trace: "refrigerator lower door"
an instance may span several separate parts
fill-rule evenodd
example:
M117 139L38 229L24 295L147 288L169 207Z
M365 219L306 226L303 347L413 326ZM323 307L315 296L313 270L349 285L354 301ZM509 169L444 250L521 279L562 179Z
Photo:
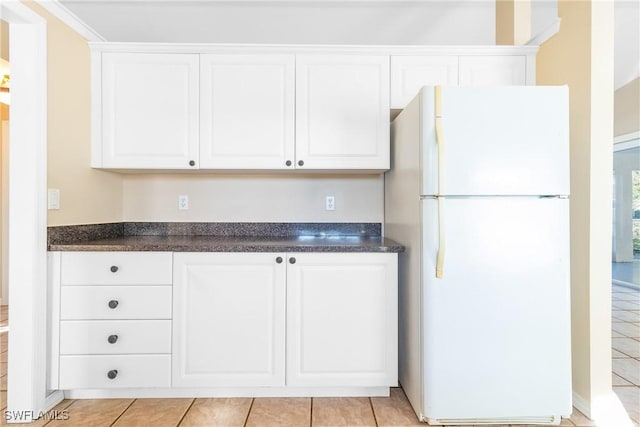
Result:
M422 204L423 224L423 355L424 363L423 416L433 424L514 423L553 423L571 412L569 256L569 200L554 198L488 198L424 199ZM446 244L442 278L436 278L436 261L440 242L438 203L443 203L443 240Z

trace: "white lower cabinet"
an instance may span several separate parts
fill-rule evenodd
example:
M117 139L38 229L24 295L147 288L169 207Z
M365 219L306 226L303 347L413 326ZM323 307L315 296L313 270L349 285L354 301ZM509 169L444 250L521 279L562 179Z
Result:
M333 253L316 253L312 254L290 254L287 275L287 384L292 386L397 386L397 255L369 253L355 254Z
M175 253L174 258L173 375L173 386L284 386L285 304L285 283L286 267L283 254L263 253Z
M374 394L397 384L397 253L246 253L180 252L157 258L157 268L167 272L167 262L172 259L172 279L155 281L165 284L149 285L142 267L136 274L140 279L129 284L107 277L105 286L85 268L86 263L96 259L95 253L64 253L50 254L52 308L50 388L84 392L83 397L123 396L124 389L145 389L131 394L146 397L156 396L150 389L163 388L158 396L170 397L172 388L176 396L239 393L280 396L326 395L362 393L368 387ZM138 265L135 259L147 259L147 255L131 252L122 260L123 254L104 255L100 265ZM65 278L78 276L73 270L83 268L83 284L65 285ZM117 389L113 395L105 394L109 389Z
M160 388L171 387L171 339L172 255L168 252L65 252L50 254L51 298L57 300L51 302L55 316L51 325L52 335L50 387L64 390L85 389Z
M60 389L103 388L121 388L170 387L170 355L129 355L73 355L60 357L60 385Z
M355 254L337 253L175 253L174 261L173 386L303 386L307 387L388 386L397 385L397 254L359 253Z

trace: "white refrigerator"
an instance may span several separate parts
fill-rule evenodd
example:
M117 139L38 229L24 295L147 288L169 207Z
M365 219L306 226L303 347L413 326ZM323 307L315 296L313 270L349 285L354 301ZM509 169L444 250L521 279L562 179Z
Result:
M385 176L385 235L407 246L400 258L399 303L399 380L418 417L429 424L557 424L572 412L571 371L569 239L569 108L567 87L535 86L493 87L489 88L425 87L392 123L392 168Z

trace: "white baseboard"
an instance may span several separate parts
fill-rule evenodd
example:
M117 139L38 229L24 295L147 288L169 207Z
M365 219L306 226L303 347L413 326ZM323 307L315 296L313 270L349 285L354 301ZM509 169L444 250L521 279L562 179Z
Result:
M640 290L640 286L633 283L619 280L613 279L612 278L612 283L618 285L630 288L636 290Z
M612 390L608 393L595 397L591 403L573 391L573 406L590 419L593 420L598 427L633 427L633 424L619 398Z
M71 399L129 398L171 398L242 397L374 397L387 397L391 394L389 387L248 387L226 388L152 388L130 389L88 389L64 390L65 397Z
M573 397L573 406L589 418L591 417L591 407L588 401L574 391L572 395Z

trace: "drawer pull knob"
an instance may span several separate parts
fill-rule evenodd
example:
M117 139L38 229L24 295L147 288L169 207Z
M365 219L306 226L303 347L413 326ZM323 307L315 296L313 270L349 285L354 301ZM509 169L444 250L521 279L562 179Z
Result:
M296 259L295 257L291 257L289 260L290 265L291 264L295 264L296 263Z
M116 370L110 370L107 374L107 376L108 378L113 380L114 379L117 377L118 371Z
M110 300L108 303L109 308L114 309L117 307L119 303L118 300Z
M119 267L114 265L110 267L110 270L112 273L116 273L119 269Z
M299 160L298 163L299 166L303 166L304 165L304 161L303 160Z
M279 264L283 262L283 261L282 257L277 257L276 260L277 263Z
M195 162L194 160L190 160L189 162L189 166L195 166Z
M292 165L292 161L290 160L288 160L285 162L286 166L290 166Z
M118 339L118 335L109 335L108 340L108 341L110 344L114 344L116 343Z

